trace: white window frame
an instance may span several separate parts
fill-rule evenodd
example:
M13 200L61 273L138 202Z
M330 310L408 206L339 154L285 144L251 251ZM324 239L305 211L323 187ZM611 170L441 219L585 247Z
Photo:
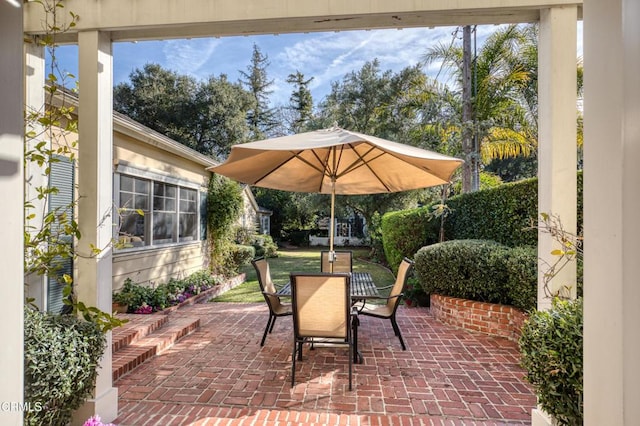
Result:
M131 165L121 160L116 166L114 172L114 180L113 184L114 192L113 196L114 208L118 210L120 203L120 179L122 175L149 181L149 211L145 213L146 219L145 225L148 229L150 241L141 246L121 248L116 248L116 252L140 251L189 244L200 243L201 235L201 230L199 224L200 213L201 184L185 179L176 177L160 171L142 168ZM162 183L177 186L175 219L173 225L173 241L169 242L155 243L153 232L154 208L154 183ZM196 233L193 238L187 241L180 241L179 229L180 217L180 190L181 188L195 191L196 199L196 211L195 215L196 221L195 229ZM119 236L118 233L120 226L120 214L114 214L114 240L118 240Z

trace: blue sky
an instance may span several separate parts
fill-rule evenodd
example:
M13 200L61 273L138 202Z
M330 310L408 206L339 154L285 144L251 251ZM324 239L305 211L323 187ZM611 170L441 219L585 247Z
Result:
M190 75L198 79L204 79L212 75L226 74L230 81L236 82L240 77L240 70L246 71L251 59L253 44L257 45L270 62L267 72L269 78L273 80L271 100L274 105L287 103L293 87L285 81L288 75L300 70L307 78L315 77L310 86L316 104L330 92L331 81L341 81L345 74L360 69L365 62L378 58L382 70L398 71L407 66L415 65L429 48L439 43L450 44L457 27L439 27L434 29L421 28L293 34L169 40L159 41L122 42L113 44L114 66L114 84L129 81L129 74L136 69L140 69L147 63L157 63L180 74ZM60 68L77 76L77 46L61 46L56 53ZM499 27L493 25L477 26L477 45ZM434 64L424 71L432 77L438 76L439 64ZM582 51L582 25L578 25L578 53Z

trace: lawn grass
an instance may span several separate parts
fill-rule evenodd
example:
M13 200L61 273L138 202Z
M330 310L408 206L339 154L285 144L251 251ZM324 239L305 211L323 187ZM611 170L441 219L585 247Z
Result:
M320 272L320 251L328 249L324 247L313 247L311 248L289 249L278 249L278 258L268 258L271 276L277 287L287 283L291 272ZM211 300L215 302L229 302L246 303L263 302L264 299L260 291L254 267L250 264L243 267L240 272L246 273L246 281L242 284ZM380 265L366 260L369 252L369 248L350 248L353 252L353 270L359 272L370 272L378 288L392 285L395 279L391 271ZM384 290L382 294L388 294Z

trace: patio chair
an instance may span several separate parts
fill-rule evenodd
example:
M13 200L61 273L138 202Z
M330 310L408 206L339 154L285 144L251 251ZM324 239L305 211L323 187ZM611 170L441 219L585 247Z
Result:
M267 334L272 332L275 322L277 317L289 316L292 315L291 304L282 304L280 298L277 294L277 290L271 278L269 265L266 259L261 257L251 261L256 271L260 288L269 309L269 317L260 345L264 346Z
M315 349L323 344L340 345L347 345L349 349L348 365L349 371L349 390L352 390L352 367L354 354L356 350L352 330L357 324L352 315L357 315L357 310L352 310L350 294L350 274L346 273L329 274L325 273L291 273L291 281L294 331L294 340L292 358L292 368L291 387L295 385L296 360L302 361L302 349L304 343L311 343Z
M413 265L413 261L405 257L401 263L400 263L396 280L391 289L389 296L385 298L387 303L380 305L366 303L358 312L363 315L390 320L395 334L399 339L401 344L402 350L407 350L396 320L396 312L404 293L407 281Z
M352 251L334 251L336 257L333 263L333 272L330 268L329 255L330 252L324 249L321 253L321 271L326 273L331 272L335 273L346 272L352 272L352 260L353 256Z

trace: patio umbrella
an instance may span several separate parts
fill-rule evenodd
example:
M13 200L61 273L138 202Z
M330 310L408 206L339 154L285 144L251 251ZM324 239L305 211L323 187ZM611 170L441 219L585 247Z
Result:
M411 146L335 127L231 146L230 156L223 164L207 169L249 185L296 192L331 193L330 252L333 253L335 195L357 195L396 192L429 187L448 183L454 171L462 164L463 160Z

